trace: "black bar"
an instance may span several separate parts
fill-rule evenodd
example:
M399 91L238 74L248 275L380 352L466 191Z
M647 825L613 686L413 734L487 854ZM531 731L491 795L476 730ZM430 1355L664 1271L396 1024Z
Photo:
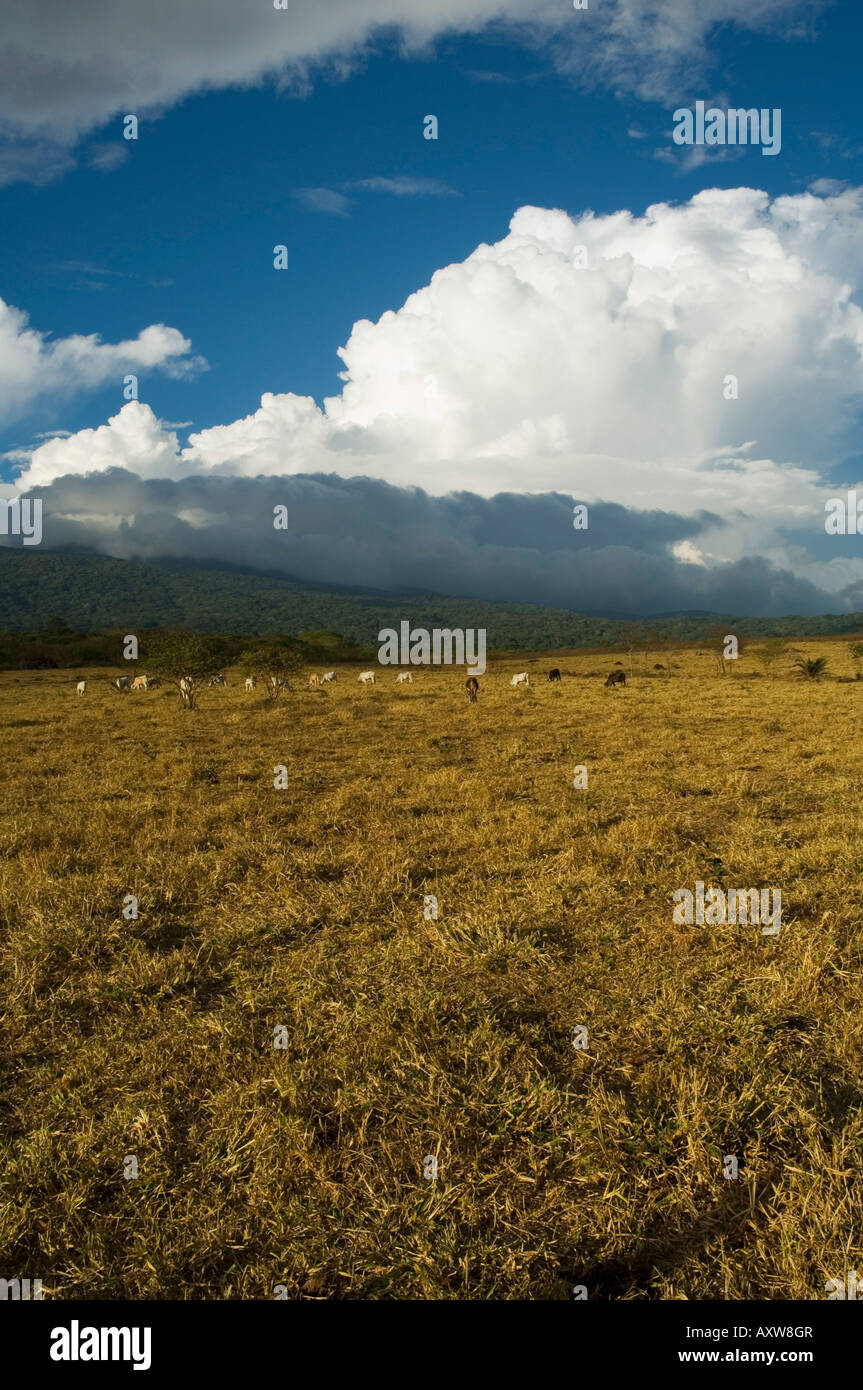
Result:
M499 1358L505 1373L524 1359L542 1379L554 1376L554 1364L582 1382L588 1374L612 1378L627 1372L677 1372L697 1378L710 1365L726 1371L757 1365L769 1384L773 1373L801 1367L820 1381L854 1363L862 1329L856 1313L826 1299L806 1302L691 1302L617 1301L436 1303L433 1308L417 1303L343 1301L119 1302L54 1301L6 1303L0 1316L4 1362L62 1383L71 1376L147 1375L159 1382L167 1374L215 1374L220 1380L245 1373L279 1376L280 1385L317 1368L322 1380L330 1383L337 1374L392 1367L402 1380L454 1375L474 1363L487 1374ZM128 1352L128 1360L54 1360L50 1351L102 1350L102 1339L90 1336L88 1329L128 1329L129 1338L105 1339L105 1351Z

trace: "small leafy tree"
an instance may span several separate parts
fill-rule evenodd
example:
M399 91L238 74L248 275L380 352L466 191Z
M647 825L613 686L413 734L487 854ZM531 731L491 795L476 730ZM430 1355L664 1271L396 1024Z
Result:
M300 670L304 663L303 650L298 642L286 640L272 642L247 650L240 658L241 666L249 673L260 677L265 683L270 701L274 702L278 700L284 690L292 690L291 678Z
M784 639L780 637L774 637L766 640L762 646L754 649L753 654L764 667L767 675L773 680L774 669L785 653L786 649L786 644Z
M214 639L201 634L178 631L153 634L147 641L147 665L156 674L162 676L177 689L182 707L188 709L197 709L197 698L204 683L221 668L222 645Z
M814 680L818 680L822 674L826 671L827 663L827 659L823 657L813 659L809 659L800 657L795 660L794 665L796 669L800 671L801 675L808 679Z
M856 679L861 679L861 660L863 660L863 643L855 643L849 645L849 651L854 663Z

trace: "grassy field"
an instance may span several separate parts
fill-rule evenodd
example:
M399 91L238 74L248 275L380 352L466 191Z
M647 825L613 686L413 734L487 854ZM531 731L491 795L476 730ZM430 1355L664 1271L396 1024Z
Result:
M94 671L80 700L69 672L0 675L4 775L0 827L0 1147L0 1275L42 1277L49 1298L272 1298L278 1284L293 1298L568 1299L578 1284L594 1299L823 1299L825 1280L861 1265L863 966L863 695L843 642L805 640L803 653L828 656L831 679L766 678L745 654L725 678L695 650L678 653L669 677L641 657L625 691L602 686L615 658L585 654L495 665L482 679L478 705L467 704L463 671L421 671L413 687L395 692L392 672L364 691L346 668L328 694L299 688L272 709L234 673L188 714L167 689L121 697ZM781 888L782 928L674 925L672 893L700 879L710 886ZM530 669L531 689L510 691L509 674ZM137 921L121 914L128 893L140 900ZM736 1182L722 1177L727 1154L741 1164ZM564 670L562 688L543 683L551 664ZM588 789L573 788L574 766L588 768ZM289 788L273 789L277 764L288 767ZM438 920L424 917L424 897L438 897ZM138 1178L123 1178L126 1156L137 1158ZM573 1046L576 1027L587 1027L587 1049Z

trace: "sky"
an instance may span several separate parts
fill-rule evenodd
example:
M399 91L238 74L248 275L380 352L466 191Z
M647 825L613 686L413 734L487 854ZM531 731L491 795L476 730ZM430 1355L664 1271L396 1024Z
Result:
M763 615L863 610L863 560L858 537L825 533L825 501L859 482L863 393L863 200L857 66L863 18L846 0L588 0L587 9L560 0L289 0L284 10L262 0L0 1L0 492L43 499L44 547L75 545L117 556L232 561L312 581L556 604L581 611L651 614L697 609ZM675 111L705 106L781 111L776 147L675 143ZM289 506L288 532L273 530L274 505ZM574 503L588 504L587 530L572 527Z

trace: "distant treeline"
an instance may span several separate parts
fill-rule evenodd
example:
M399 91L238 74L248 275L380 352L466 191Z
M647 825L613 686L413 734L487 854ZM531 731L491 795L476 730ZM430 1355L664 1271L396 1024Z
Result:
M0 670L82 669L92 666L127 667L124 651L125 639L133 632L139 643L138 669L146 669L149 648L167 633L193 629L124 627L96 633L77 632L56 616L35 632L0 632ZM603 642L556 642L553 634L531 633L533 641L488 647L488 658L503 658L520 650L557 652L571 648L592 649L605 648L610 652L637 654L666 653L696 644L719 653L726 633L733 631L739 638L741 653L773 633L752 631L758 620L717 620L712 616L709 621L667 620L651 624L618 623ZM234 665L251 651L274 641L288 643L308 666L377 660L378 643L359 644L327 629L262 636L237 633L206 633L215 659L222 667ZM781 635L797 637L834 634L812 632L813 620L778 620Z
M127 666L124 656L124 640L129 628L90 634L76 632L58 617L49 621L41 631L30 633L0 633L0 669L30 670L59 669L81 669L91 666ZM376 653L376 648L368 652L331 631L306 632L289 640L297 643L304 660L313 665L317 663L365 660ZM211 640L218 660L224 667L233 664L256 643L242 634L215 634ZM149 645L163 629L136 630L139 646L138 667L146 667Z

